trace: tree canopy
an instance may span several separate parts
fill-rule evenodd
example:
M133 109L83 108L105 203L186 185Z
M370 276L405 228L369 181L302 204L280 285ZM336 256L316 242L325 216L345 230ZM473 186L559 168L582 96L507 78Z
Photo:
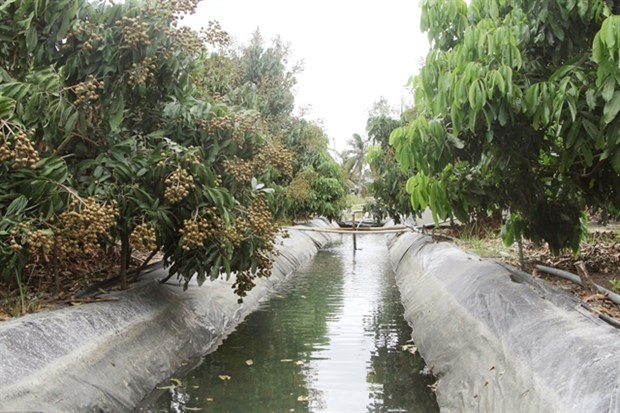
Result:
M279 40L267 48L257 33L248 46L236 50L216 21L198 33L180 24L182 16L195 10L198 0L127 0L114 5L106 1L76 0L5 0L0 6L0 274L0 282L20 284L26 267L44 263L50 273L59 274L76 259L91 260L106 251L120 249L121 274L125 280L131 250L162 251L167 268L186 282L236 273L236 292L242 297L253 285L253 278L270 274L275 234L279 229L274 216L287 217L288 205L277 202L300 171L315 164L302 153L294 153L289 136L294 135L299 121L292 116L296 67L289 67L287 46ZM318 202L298 207L307 216L323 212L324 204ZM340 193L335 191L327 203L337 205ZM344 179L335 175L333 185L344 188Z
M552 0L472 0L469 6L462 0L423 0L421 28L428 33L431 49L419 74L413 80L417 118L390 136L403 170L416 170L406 185L415 209L430 206L436 219L453 215L466 222L473 213L510 210L504 228L504 238L508 243L522 235L535 241L546 241L554 252L564 248L578 249L584 209L589 208L617 211L620 207L620 27L619 5L612 1Z

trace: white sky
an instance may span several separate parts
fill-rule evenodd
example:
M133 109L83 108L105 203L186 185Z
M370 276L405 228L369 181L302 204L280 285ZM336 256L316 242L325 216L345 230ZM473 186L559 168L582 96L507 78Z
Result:
M311 106L311 112L305 117L312 120L321 120L328 135L335 143L338 151L345 149L347 140L354 133L364 134L368 110L382 95L400 111L401 102L411 102L411 93L404 87L409 77L417 72L420 60L425 57L428 47L427 36L419 32L420 13L419 0L387 0L379 1L323 0L303 1L281 0L203 0L197 13L185 21L192 26L205 26L209 20L218 20L224 29L241 44L248 44L254 29L259 28L267 45L277 34L292 47L292 62L304 60L304 71L297 76L296 108Z

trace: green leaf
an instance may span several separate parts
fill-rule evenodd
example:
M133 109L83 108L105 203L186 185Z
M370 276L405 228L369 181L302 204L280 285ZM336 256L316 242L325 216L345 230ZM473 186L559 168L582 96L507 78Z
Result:
M11 119L15 110L16 101L12 99L5 96L0 95L0 119Z
M617 115L620 110L620 91L616 91L612 99L606 103L603 113L604 121L607 124L611 123L615 119Z
M38 34L35 26L30 26L27 31L26 34L26 46L29 52L33 52L36 47L38 42Z
M65 124L65 136L69 136L73 131L74 129L79 116L79 112L76 111L71 114L67 120Z
M17 215L23 212L28 203L28 198L24 195L20 195L14 199L8 207L5 214L7 216L12 216Z
M124 118L124 110L125 106L124 99L121 95L114 103L112 110L113 114L109 122L111 130L113 131L117 130L122 123Z

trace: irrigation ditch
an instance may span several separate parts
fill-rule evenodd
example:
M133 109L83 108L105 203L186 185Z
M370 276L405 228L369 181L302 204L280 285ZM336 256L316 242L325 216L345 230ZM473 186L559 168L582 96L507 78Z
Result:
M583 307L577 298L516 269L469 254L449 243L435 242L431 237L400 228L380 230L388 241L389 256L394 270L406 320L413 329L412 337L416 347L434 376L437 401L442 412L550 411L557 412L619 412L620 405L620 332ZM0 412L28 412L132 411L157 385L174 374L182 374L197 365L203 356L215 350L226 336L263 302L278 293L278 286L302 264L312 259L319 249L339 239L341 232L325 220L314 220L307 227L289 229L290 237L282 240L271 278L261 280L240 305L231 290L232 281L216 280L199 287L193 284L185 293L179 286L157 284L163 273L154 272L128 291L114 294L116 301L102 302L30 315L0 324Z

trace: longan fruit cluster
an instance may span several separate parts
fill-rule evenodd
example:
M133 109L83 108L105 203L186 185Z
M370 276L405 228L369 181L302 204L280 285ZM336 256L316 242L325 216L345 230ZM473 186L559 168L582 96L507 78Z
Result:
M173 13L178 14L191 14L195 13L198 5L201 0L159 0L159 7Z
M233 117L229 114L221 116L214 116L208 121L207 130L208 135L214 135L218 132L223 132L231 130L233 126Z
M99 245L98 240L100 236L110 236L109 232L115 225L119 212L115 200L108 204L101 204L93 197L89 197L84 199L76 199L72 200L67 209L59 215L60 229L60 238L63 240L58 245L62 254L67 255L82 253L93 253L98 249Z
M130 245L133 250L144 251L154 251L157 247L156 231L155 228L151 223L142 223L137 225L134 229L130 235Z
M54 244L54 239L52 231L48 230L38 229L37 230L26 232L26 241L28 245L28 251L30 254L34 254L40 251L46 254L53 250Z
M188 171L178 166L165 180L165 185L164 198L171 204L177 204L183 201L188 194L194 182L193 177L188 172Z
M9 231L10 238L9 243L9 247L12 253L17 253L23 250L23 247L19 241L18 243L18 237L23 244L24 240L23 235L29 231L29 222L20 222Z
M254 276L250 270L246 271L240 271L237 273L235 281L233 285L234 291L235 294L240 297L238 300L239 303L243 302L243 297L247 296L247 292L251 290L255 285L253 281Z
M229 45L231 40L230 36L227 32L223 30L219 22L217 21L209 21L207 29L202 28L201 32L206 42L214 46L219 46L221 47Z
M224 232L224 236L229 240L230 240L234 247L239 248L243 240L245 232L247 228L247 224L245 220L242 216L238 216L235 220L234 225L229 226L225 228Z
M131 69L129 73L128 86L134 86L138 85L143 86L147 83L147 80L152 80L155 75L156 66L153 61L153 58L147 56L140 64L134 63L132 64Z
M234 118L234 127L232 135L232 139L240 146L244 145L245 135L246 134L253 131L257 129L260 119L260 113L238 113Z
M254 166L252 162L235 157L231 160L224 160L223 163L224 169L227 174L232 176L237 182L242 183L251 181L254 174Z
M196 55L206 51L205 45L205 41L200 34L187 26L183 26L173 31L171 35L177 49L182 50L187 54L192 55Z
M36 167L36 163L40 160L40 156L38 152L33 146L28 135L33 136L35 132L33 128L26 133L22 130L18 130L13 136L13 142L10 141L8 136L0 132L0 139L2 139L2 144L0 144L0 162L13 161L12 166L13 169L17 169L27 167L34 169Z
M201 161L200 156L198 152L198 148L192 145L191 145L187 147L187 151L183 159L193 165L199 165Z
M286 189L285 192L286 197L292 200L296 201L300 201L304 200L308 198L311 190L310 181L304 174L297 174L293 179Z
M271 165L285 176L292 176L293 172L292 162L293 164L293 153L282 144L277 143L270 145L266 145L262 147L257 158L257 169L262 170L267 163Z
M188 251L194 248L201 247L212 232L212 228L208 220L203 217L195 217L193 218L185 219L183 222L183 227L178 231L182 236L181 247L184 251Z
M82 45L85 50L92 50L94 47L94 43L101 42L105 39L98 31L104 28L103 24L95 25L91 22L86 20L82 20L77 22L74 29L71 32L67 33L67 41L62 45L62 49L71 49L73 46L70 40L75 37L79 37L84 39Z
M266 200L263 194L259 193L250 205L247 212L248 214L248 221L253 232L259 236L268 239L272 239L275 235L278 228L273 222L272 215L270 211Z
M136 48L142 46L147 46L151 44L150 37L147 32L149 28L149 24L143 21L139 16L131 17L127 17L125 16L115 22L115 25L121 27L123 32L123 39L125 44L130 48Z
M88 75L87 79L83 82L79 83L73 87L73 89L77 97L75 103L77 105L81 105L87 103L93 103L97 102L100 98L99 92L104 89L105 83L103 80L99 81L92 75Z

